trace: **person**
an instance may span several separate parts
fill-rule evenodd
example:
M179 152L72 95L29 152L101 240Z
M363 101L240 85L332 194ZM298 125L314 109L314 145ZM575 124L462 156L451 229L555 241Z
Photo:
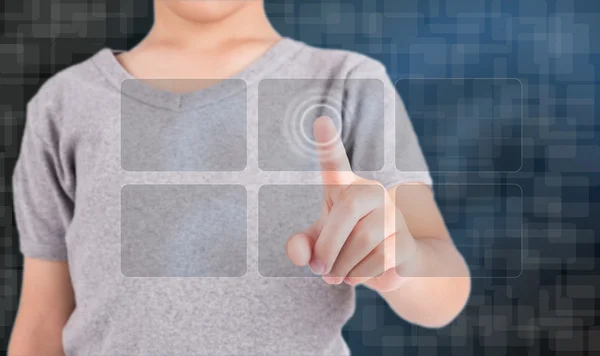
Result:
M433 329L449 324L462 310L470 293L469 270L447 231L431 190L432 182L412 126L382 64L366 56L342 50L324 50L279 35L268 21L262 1L158 1L154 2L155 23L146 38L128 52L106 49L50 78L28 103L26 127L13 179L16 216L24 262L24 275L19 308L9 346L9 355L58 355L323 354L350 354L340 330L355 310L355 286L363 285L379 293L400 318ZM288 110L294 102L301 114Z

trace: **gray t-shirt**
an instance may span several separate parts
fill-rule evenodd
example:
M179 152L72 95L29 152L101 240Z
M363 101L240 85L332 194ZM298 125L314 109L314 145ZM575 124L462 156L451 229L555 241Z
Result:
M383 66L373 59L345 51L319 49L285 38L238 75L196 91L180 94L159 89L152 82L135 79L119 64L113 51L105 48L86 61L66 69L47 81L29 104L21 154L13 177L16 213L22 254L33 258L68 261L77 304L63 332L63 342L66 355L251 355L348 355L340 330L354 311L354 288L344 284L331 287L304 268L293 266L285 256L285 240L314 221L320 209L320 179L311 129L312 120L321 115L331 116L338 125L354 170L389 186L408 181L432 182L408 117Z

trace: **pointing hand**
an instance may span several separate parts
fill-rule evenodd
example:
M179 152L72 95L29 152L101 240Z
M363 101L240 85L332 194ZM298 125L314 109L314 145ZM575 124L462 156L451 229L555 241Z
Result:
M416 243L407 228L401 213L396 207L391 196L379 182L365 179L353 173L343 144L331 119L322 116L314 122L314 131L323 185L323 197L321 213L317 221L305 230L290 237L286 245L286 251L289 259L298 266L309 265L313 273L321 275L328 284L338 284L343 281L351 285L361 283L380 292L388 291L398 288L401 278L396 271L396 267L408 265L415 254Z

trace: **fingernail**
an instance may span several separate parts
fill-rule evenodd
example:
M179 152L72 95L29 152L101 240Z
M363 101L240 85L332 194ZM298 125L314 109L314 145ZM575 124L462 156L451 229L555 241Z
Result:
M340 277L332 276L330 272L329 274L324 275L323 278L328 284L338 285L342 283L343 279L344 278Z
M353 285L355 284L352 280L351 278L347 277L345 277L344 280L345 283L352 286Z
M320 275L324 273L326 268L325 269L325 264L319 260L315 260L317 259L310 261L309 265L312 272L318 275Z

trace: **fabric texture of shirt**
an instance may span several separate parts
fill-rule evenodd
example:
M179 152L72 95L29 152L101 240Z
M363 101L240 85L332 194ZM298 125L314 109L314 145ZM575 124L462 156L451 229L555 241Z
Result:
M349 355L340 331L355 309L355 289L347 285L328 285L306 268L293 266L284 255L286 238L313 223L320 210L320 178L311 129L312 120L321 115L330 116L339 128L354 171L368 178L380 181L387 187L410 181L432 182L413 127L383 65L365 56L347 51L318 49L285 37L238 75L184 95L159 89L150 82L133 78L119 63L113 50L106 49L50 78L28 104L26 127L13 179L14 197L21 252L28 257L50 260L67 260L77 304L63 331L63 343L66 355Z

